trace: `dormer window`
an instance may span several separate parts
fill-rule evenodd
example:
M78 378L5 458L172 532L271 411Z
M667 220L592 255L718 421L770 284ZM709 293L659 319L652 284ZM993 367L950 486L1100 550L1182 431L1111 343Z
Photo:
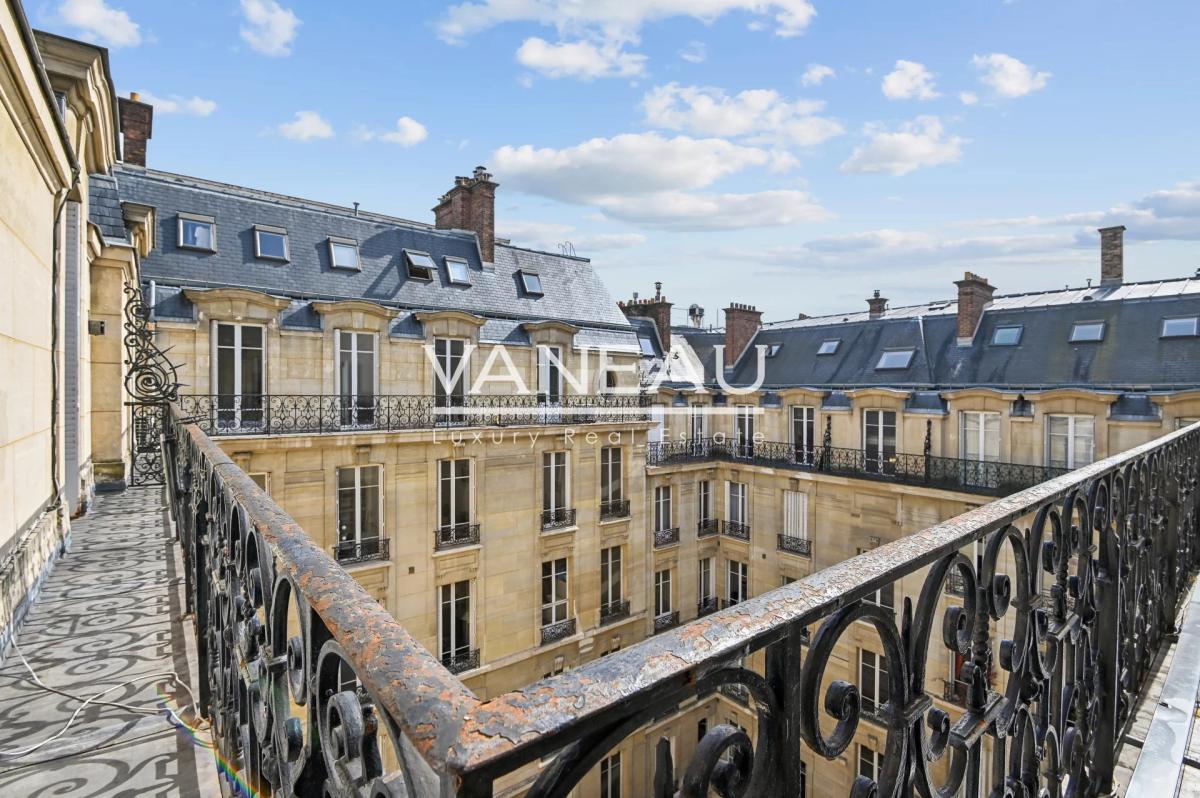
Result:
M471 284L468 262L462 259L449 257L447 256L445 260L448 278L451 284L462 285L469 285Z
M823 341L817 351L817 355L821 356L832 355L837 352L840 345L840 339L828 339Z
M408 278L426 281L432 280L436 266L433 260L428 253L404 249Z
M181 248L215 252L215 221L213 217L187 213L179 213L178 218L178 246Z
M284 261L289 261L287 232L284 228L256 225L254 229L255 241L255 253L257 258L262 259Z
M782 348L782 343L770 343L766 345L765 357L769 358L777 357Z
M1194 316L1189 317L1167 318L1162 320L1161 335L1162 338L1184 337L1193 337L1198 335L1198 317Z
M334 268L350 270L361 270L357 241L352 239L332 237L329 240L331 263Z
M1070 337L1070 342L1099 342L1103 340L1105 331L1105 322L1101 321L1093 322L1078 322L1073 325Z
M900 370L908 368L916 351L910 347L904 349L889 349L884 351L881 355L876 366L876 370Z
M532 296L543 296L543 291L539 274L535 272L522 270L520 274L523 289L526 294Z
M1013 346L1018 345L1021 339L1023 330L1023 326L1019 325L1007 325L996 327L993 334L991 344L998 346Z

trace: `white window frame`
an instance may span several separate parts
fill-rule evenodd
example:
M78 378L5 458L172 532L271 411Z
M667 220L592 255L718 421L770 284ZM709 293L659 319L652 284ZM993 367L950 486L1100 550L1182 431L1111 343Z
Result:
M1077 321L1073 323L1069 337L1069 343L1098 343L1103 342L1106 334L1106 322L1101 320L1094 320L1090 321ZM1098 334L1094 337L1089 336L1085 337L1081 334L1086 328L1092 328L1098 327Z
M522 269L520 273L522 288L526 295L536 297L544 296L544 286L542 283L540 274L535 271ZM533 282L527 279L533 277Z
M726 600L728 605L745 602L749 597L748 563L728 558L726 572ZM735 584L737 585L739 596L736 602L733 597Z
M331 268L346 271L361 271L362 267L361 262L361 254L359 250L359 244L356 239L339 237L333 236L329 236L327 240L328 253L330 258ZM338 264L335 253L335 245L349 247L354 250L355 261L354 266Z
M271 478L270 472L248 472L247 475L261 489L270 496Z
M402 252L405 266L405 276L410 279L426 282L432 281L437 271L437 265L428 252L404 248ZM416 262L419 260L427 261L427 265ZM414 270L421 273L415 275Z
M542 561L542 594L544 595L546 579L550 579L551 589L551 600L548 604L543 601L540 608L540 617L544 620L540 626L544 627L563 622L570 618L569 598L570 594L570 569L567 557L561 557ZM561 572L563 576L561 583L563 591L562 597L557 594L559 563L562 564ZM551 619L548 623L544 619L549 610ZM547 574L546 565L550 565L550 570Z
M712 484L711 480L699 480L697 484L697 524L715 520L715 516L713 504Z
M437 513L439 529L453 528L459 523L472 524L475 517L475 502L474 491L475 483L473 462L471 458L444 458L437 461ZM460 476L456 473L458 464L463 462L467 462L467 521L444 523L441 514L446 490L450 490L451 518L457 515L458 505L457 491L454 489Z
M280 262L290 262L290 243L286 228L263 225L255 225L253 230L256 258ZM264 255L261 246L261 237L263 233L282 237L284 253L282 257L274 255Z
M571 495L571 473L569 452L565 450L543 451L542 464L542 477L543 481L542 500L542 512L551 512L568 509L572 506ZM562 483L562 506L557 505L559 479ZM550 506L546 506L547 492L547 482L548 482Z
M749 525L748 483L738 482L731 480L726 480L726 521Z
M915 349L907 347L885 349L881 353L874 370L907 370L911 365L915 355ZM899 356L905 356L902 364L895 365L886 362Z
M875 751L865 744L859 744L858 759L856 770L856 775L865 776L878 783L882 770L882 757L880 752ZM868 763L872 773L864 773L863 768L864 762Z
M378 464L355 465L341 466L335 469L335 489L336 493L335 510L335 527L340 524L343 491L353 491L354 507L354 538L343 541L340 528L337 529L336 542L352 542L360 546L364 540L383 539L385 526L384 509L384 479L383 466ZM363 473L368 469L375 469L377 474L378 496L379 506L377 512L379 526L374 535L364 535L362 527L363 519ZM340 472L352 469L355 475L353 488L341 488Z
M655 618L673 612L673 603L672 586L673 580L671 567L655 571L654 577L655 601Z
M211 357L210 384L213 396L218 397L216 404L217 411L230 410L234 413L234 426L238 428L243 426L242 411L242 396L262 396L263 407L254 410L261 415L265 415L268 378L267 339L267 326L260 324L225 321L213 319L210 327ZM242 366L243 354L246 348L243 343L244 331L247 327L260 330L261 338L261 347L253 347L261 350L262 372L260 389L257 393L246 391L243 382ZM219 369L222 350L230 350L234 366L234 382L237 388L233 393L221 394L219 386ZM223 325L234 329L234 343L230 346L220 345L220 329ZM231 409L220 406L220 396L233 396L234 405Z
M217 228L215 217L185 212L178 212L177 217L177 248L210 253L217 253ZM207 225L210 229L211 247L205 247L184 243L184 222Z
M673 508L672 484L655 486L654 507L654 531L660 531L672 528Z
M465 259L449 256L444 257L447 274L447 279L450 284L470 286L472 283L470 275L470 269L469 262ZM460 276L456 276L455 269L460 267L462 271Z
M999 462L1000 456L1002 418L1000 413L988 411L960 411L960 459L978 462ZM968 422L971 418L975 421L976 428L973 432L976 451L979 456L971 457L968 449L969 439ZM989 447L987 428L989 420L995 422L994 454L988 451Z
M1074 414L1047 414L1045 426L1045 462L1048 467L1064 467L1070 469L1075 469L1091 463L1095 461L1096 428L1095 417L1090 415ZM1067 420L1067 428L1066 439L1067 445L1065 466L1054 466L1052 459L1052 441L1054 420L1063 419ZM1077 449L1079 435L1078 430L1081 421L1088 421L1091 426L1091 449L1087 454L1087 460L1083 459Z
M736 406L735 411L734 438L735 456L749 456L753 454L755 431L755 409L753 405L741 404Z
M890 700L890 684L885 656L867 648L859 648L859 666L858 671L860 695L864 713L877 714L880 708ZM880 697L885 689L889 693L889 698L881 701ZM868 697L868 684L870 688L870 697ZM868 708L868 702L874 707Z
M434 360L448 379L453 379L455 369L451 366L454 358L453 347L454 342L461 344L462 350L459 355L459 359L462 364L461 375L453 387L445 390L447 398L461 398L465 400L470 383L469 340L457 337L436 337L433 344ZM436 396L443 388L436 368L431 364L433 389L431 392Z
M363 397L373 399L379 395L379 341L376 333L342 329L334 329L334 370L336 396L350 398L350 422L347 426L355 426L360 424L358 398ZM365 351L359 348L362 341L360 337L364 337L371 342L371 375L373 392L368 395L361 394L359 383L362 376L358 367L359 357ZM348 392L342 382L342 361L347 354L350 358L350 384ZM343 347L343 336L349 336L350 346L348 350ZM374 420L374 402L369 409L372 423Z
M836 354L840 348L841 339L824 339L821 343L816 353L819 356L831 356Z
M713 566L713 556L698 559L698 575L697 586L698 602L703 602L714 598L716 585L714 581Z
M475 631L475 623L476 619L473 580L463 579L440 585L438 589L438 645L439 655L443 660L449 657L462 656L455 652L465 649L469 653L476 638ZM457 595L457 589L462 583L466 585L466 596L468 607L468 639L464 648L456 638L455 629L446 630L444 623L445 607L448 603L452 605L462 597ZM446 643L452 643L448 650Z
M1023 325L1015 324L1002 324L996 326L993 331L992 338L990 343L994 346L1015 346L1019 345L1023 337ZM1003 342L997 341L1000 332L1007 330L1016 330L1016 339L1010 342Z
M623 554L621 545L601 548L600 584L601 588L600 603L602 608L623 600ZM608 594L606 602L605 597L606 590Z
M599 769L600 775L600 783L599 798L622 798L621 779L621 751L616 751L601 760Z
M619 446L601 447L600 466L600 491L601 501L619 502L624 498L623 481L623 448ZM605 498L606 486L608 498Z
M808 540L808 495L805 491L785 490L783 498L783 535L789 538L801 540Z
M541 344L537 346L538 362L538 384L539 398L548 403L561 402L565 394L565 389L563 351L561 346Z
M890 413L893 434L894 448L892 454L893 458L899 451L900 415L898 411L882 408L871 408L863 411L862 430L863 449L866 460L875 462L880 470L886 469L891 461L887 455L884 431L886 427L885 421ZM868 446L868 428L873 417L878 430L878 437L874 452Z
M792 405L790 415L789 434L791 439L793 454L797 462L810 463L816 451L816 408L808 405ZM797 430L798 423L800 428L798 437Z

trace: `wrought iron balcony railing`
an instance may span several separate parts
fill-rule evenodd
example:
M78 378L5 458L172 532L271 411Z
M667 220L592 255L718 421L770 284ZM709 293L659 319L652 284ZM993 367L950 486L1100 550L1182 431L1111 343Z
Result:
M886 459L873 457L864 450L827 447L804 449L785 442L732 443L716 438L649 443L646 464L652 466L711 460L737 462L879 480L891 481L970 493L999 496L1011 494L1064 474L1067 470L1045 466L981 461L899 453Z
M701 519L697 525L697 538L702 538L718 534L720 525L718 519Z
M356 540L339 541L333 548L335 560L344 565L380 560L387 560L390 556L390 542L388 538L373 537Z
M441 657L441 664L452 674L458 674L478 668L480 664L480 654L478 649L460 649L451 653L445 654Z
M602 625L620 620L629 617L630 611L630 601L625 599L612 601L606 604L601 604L600 609L600 624Z
M962 706L967 706L969 699L971 685L958 679L952 680L946 679L943 685L943 700Z
M434 530L435 550L443 550L478 544L480 540L480 525L476 523L457 523L442 526Z
M742 784L746 796L794 794L800 787L803 759L849 757L862 716L859 687L825 674L858 622L871 624L879 640L889 699L880 706L881 762L874 779L858 778L852 793L988 796L997 791L1100 796L1113 791L1115 755L1122 728L1168 636L1200 558L1200 423L859 555L798 581L514 691L480 700L238 468L203 431L173 414L163 436L169 502L185 563L187 609L200 642L198 710L211 720L217 757L260 794L449 796L482 798L531 773L530 796L566 797L595 765L654 718L734 684L748 693L758 732L752 739L730 725L713 725L687 761L675 761L665 740L659 742L651 798L667 798L679 773L685 785ZM927 665L956 652L966 659L962 679L970 685L961 714L954 722L929 699ZM920 580L924 586L896 614L862 601L899 580ZM960 573L966 587L962 603L943 601L949 573ZM574 620L545 628L543 640L560 639L574 632ZM1047 583L1072 600L1045 604L1039 595ZM980 541L978 563L960 553ZM802 634L814 629L805 652Z
M653 544L654 548L661 548L679 543L679 527L673 527L671 528L653 530Z
M945 591L948 595L961 596L965 595L966 584L965 580L960 573L955 571L950 573L947 579L945 587Z
M627 499L613 499L615 500L602 501L600 505L600 520L605 521L626 518L630 517L630 501Z
M812 542L810 539L797 537L791 535L779 534L777 546L778 550L806 557L812 557Z
M717 597L702 597L697 604L697 617L701 617L717 611L719 603Z
M562 621L542 626L540 632L542 645L546 645L566 638L575 634L576 628L576 619L573 617Z
M194 394L179 397L180 413L210 435L269 435L338 433L364 430L387 431L479 426L560 425L648 421L648 397L638 394L607 394L562 396L550 402L544 395L478 395L449 397L429 395L382 395L360 396L280 394Z
M568 528L576 526L576 510L573 508L566 508L561 507L557 508L545 509L541 511L540 516L541 527L543 531L548 531Z
M749 541L750 537L750 527L747 523L729 520L722 521L721 534L732 538Z
M669 611L655 616L653 620L655 634L666 630L678 625L679 621L679 611Z

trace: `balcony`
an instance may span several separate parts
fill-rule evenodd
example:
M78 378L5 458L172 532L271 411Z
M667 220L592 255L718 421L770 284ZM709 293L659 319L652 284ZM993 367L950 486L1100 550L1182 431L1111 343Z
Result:
M563 621L550 624L541 627L540 633L541 645L547 645L556 642L574 635L576 631L576 619L573 617Z
M600 625L606 625L629 617L630 613L630 604L628 600L616 600L605 604L601 604L599 613L600 621Z
M655 616L653 620L654 632L656 634L679 625L679 611L669 611Z
M721 534L728 537L745 541L749 541L750 537L750 527L747 523L729 520L722 522L721 530Z
M601 521L606 521L622 519L630 517L630 501L626 499L613 499L615 500L603 501L600 505L599 515Z
M653 546L657 549L677 544L679 541L679 527L673 527L671 528L654 530L653 535Z
M480 543L480 525L476 523L457 523L442 526L434 530L435 543L434 550L439 551L472 545Z
M751 444L735 444L716 438L648 443L647 466L658 466L703 461L734 462L923 486L931 488L994 496L1005 496L1063 475L1067 470L1042 466L969 460L899 453L885 460L869 456L864 450L827 447L800 449L785 442L762 442Z
M553 531L576 527L576 510L572 508L552 508L541 511L540 520L542 531Z
M702 538L717 535L719 531L719 521L715 519L705 519L698 522L697 527L697 538Z
M315 434L372 431L422 430L453 427L491 427L565 425L642 422L648 420L648 398L642 395L610 394L564 396L554 402L537 395L486 395L455 397L424 395L392 395L358 396L288 394L194 395L180 396L178 407L183 417L197 424L209 436Z
M339 564L347 565L380 560L387 561L390 557L390 542L388 538L375 537L358 540L339 541L333 548L334 557Z
M717 598L712 596L699 599L697 606L697 617L703 617L717 611L719 602Z
M1200 559L1200 423L856 556L820 572L520 689L480 700L259 489L198 427L174 417L163 435L169 502L185 566L188 621L214 654L203 659L199 712L211 719L220 761L243 779L304 795L361 793L367 785L406 795L482 796L496 794L519 772L535 772L531 794L562 797L578 787L598 755L640 735L653 717L727 689L748 695L759 733L721 764L726 776L770 795L799 791L801 758L854 758L852 729L865 718L856 684L823 677L861 623L875 627L889 674L901 674L877 714L889 743L877 779L860 779L854 794L960 794L982 798L998 783L1028 794L1071 792L1085 798L1112 793L1122 732L1158 667L1156 657L1170 650L1180 606L1200 607L1188 593ZM954 721L928 697L917 673L956 652L968 658L962 677L972 688ZM716 726L690 760L674 760L666 745L658 748L656 783L670 784L675 774L711 771L730 739ZM977 583L1004 584L990 600L946 607L943 590L952 570ZM924 583L899 614L862 601L900 580ZM541 629L543 644L572 636L574 618ZM1037 595L1045 581L1075 600L1046 606ZM1181 635L1171 673L1196 663ZM1001 769L984 782L976 765L985 754ZM978 565L960 551L984 541ZM1194 684L1185 710L1171 713L1190 726ZM995 689L978 663L996 663ZM1159 784L1175 784L1184 765L1182 744L1173 777ZM1071 704L1045 704L1060 688ZM947 767L928 768L936 752ZM554 767L536 765L557 751Z
M778 534L777 550L801 556L811 558L812 554L812 541L806 538L802 538L790 535Z
M441 664L452 674L458 674L478 668L480 664L480 654L478 649L461 649L451 653L441 656Z

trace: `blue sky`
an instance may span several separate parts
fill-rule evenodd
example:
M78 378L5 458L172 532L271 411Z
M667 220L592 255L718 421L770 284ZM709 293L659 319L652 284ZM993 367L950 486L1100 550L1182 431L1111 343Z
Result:
M498 180L497 229L516 243L555 250L564 241L594 261L616 298L649 293L660 279L682 322L687 304L700 302L712 324L729 300L756 304L768 320L860 309L873 288L898 304L951 296L964 269L985 275L1003 294L1079 284L1099 274L1096 226L1127 224L1126 275L1131 281L1190 275L1200 264L1200 47L1200 4L1188 1L978 0L951 3L883 0L477 0L460 4L219 0L167 3L151 0L32 0L28 12L38 27L108 45L118 92L139 91L157 106L150 166L429 221L429 210L454 177L485 163Z

